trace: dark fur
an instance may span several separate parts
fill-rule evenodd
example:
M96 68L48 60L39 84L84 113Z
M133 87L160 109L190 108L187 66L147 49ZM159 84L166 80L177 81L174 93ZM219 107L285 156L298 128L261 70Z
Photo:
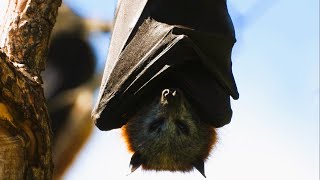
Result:
M217 135L215 129L211 126L200 120L198 116L193 110L190 104L181 91L177 90L171 90L169 96L165 97L164 91L147 104L129 120L127 124L123 129L123 133L128 143L129 150L139 155L139 159L141 160L141 164L144 169L151 170L186 171L190 171L198 162L202 162L206 160L211 150L217 139Z

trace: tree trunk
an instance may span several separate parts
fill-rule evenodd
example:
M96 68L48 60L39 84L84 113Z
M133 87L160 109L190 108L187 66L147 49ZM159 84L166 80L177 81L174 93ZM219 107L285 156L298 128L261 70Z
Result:
M45 101L40 73L44 68L47 53L49 37L56 18L58 8L61 4L61 0L1 0L0 5L0 179L51 179L53 167L51 153L51 140L52 134L50 128L50 124Z

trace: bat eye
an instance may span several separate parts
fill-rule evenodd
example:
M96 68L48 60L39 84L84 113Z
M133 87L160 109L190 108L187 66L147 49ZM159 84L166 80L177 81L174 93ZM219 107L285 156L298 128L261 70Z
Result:
M181 121L176 121L177 132L180 136L181 133L185 135L188 135L189 133L189 129L187 125Z
M151 123L148 130L150 131L148 132L153 132L157 131L159 133L164 122L164 118L159 118L157 119Z

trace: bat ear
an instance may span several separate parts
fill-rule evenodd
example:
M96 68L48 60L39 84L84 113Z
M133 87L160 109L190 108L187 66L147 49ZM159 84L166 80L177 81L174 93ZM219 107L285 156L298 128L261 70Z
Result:
M141 156L139 153L135 152L132 156L131 158L130 165L131 169L131 173L132 173L142 165L143 163Z
M206 178L204 167L204 163L203 160L199 160L201 161L198 161L194 163L193 164L194 168L195 168Z

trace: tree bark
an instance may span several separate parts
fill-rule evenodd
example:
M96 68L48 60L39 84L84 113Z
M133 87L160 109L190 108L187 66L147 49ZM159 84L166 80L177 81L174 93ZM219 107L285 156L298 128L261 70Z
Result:
M48 48L49 36L53 27L57 13L58 8L61 4L61 0L1 0L0 5L0 179L52 179L52 171L53 167L51 153L51 141L52 135L43 90L41 86L42 82L40 74L44 69L45 61Z

